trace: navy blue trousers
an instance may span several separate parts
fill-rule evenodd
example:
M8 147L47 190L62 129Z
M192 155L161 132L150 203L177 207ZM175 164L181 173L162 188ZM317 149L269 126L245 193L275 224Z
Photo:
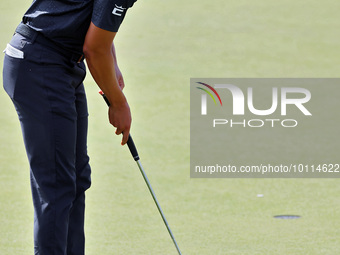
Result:
M88 115L86 98L83 83L86 71L84 63L73 62L64 55L45 45L24 37L16 33L9 44L24 53L24 58L8 53L4 56L3 81L4 88L14 103L21 125L26 150L30 166L31 187L34 207L34 250L36 255L84 255L84 245L85 241L84 230L85 192L91 185L89 159L87 152L87 129Z

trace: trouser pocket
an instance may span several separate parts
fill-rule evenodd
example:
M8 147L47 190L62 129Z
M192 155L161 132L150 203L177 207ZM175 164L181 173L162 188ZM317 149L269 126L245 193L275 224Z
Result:
M3 86L5 90L12 100L14 98L15 94L18 84L25 83L25 73L30 70L26 68L26 64L27 60L31 54L30 53L31 44L30 40L21 35L17 33L12 37L10 42L4 51L5 54L3 66ZM37 52L33 53L39 57L39 51L35 51Z

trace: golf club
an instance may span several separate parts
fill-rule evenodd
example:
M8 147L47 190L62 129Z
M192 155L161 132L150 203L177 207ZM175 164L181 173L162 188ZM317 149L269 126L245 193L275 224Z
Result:
M136 162L145 181L154 201L166 227L170 235L179 255L183 255L182 254L176 241L167 221L161 208L153 190L144 170L142 165L140 161L140 158L137 151L136 147L132 138L131 135L129 135L127 143L129 149L133 158ZM108 106L110 106L110 103L105 95L102 91L98 91L103 97Z

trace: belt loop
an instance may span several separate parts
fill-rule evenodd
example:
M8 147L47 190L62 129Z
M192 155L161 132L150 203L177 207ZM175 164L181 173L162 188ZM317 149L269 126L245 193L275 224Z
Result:
M31 40L31 43L34 43L36 40L39 34L40 33L37 32L33 33ZM26 24L25 26L31 30Z
M38 33L34 33L32 38L31 39L31 43L34 43L36 40L39 34Z

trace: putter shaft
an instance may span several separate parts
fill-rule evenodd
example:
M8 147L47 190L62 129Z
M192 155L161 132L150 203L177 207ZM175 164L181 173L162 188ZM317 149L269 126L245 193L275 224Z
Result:
M176 248L179 255L183 255L182 254L177 243L171 230L167 221L161 208L157 199L150 183L146 175L142 165L139 159L135 161L136 162L145 181L151 194L159 212L166 227L169 233Z
M136 162L145 181L154 201L160 214L165 225L176 248L179 255L183 255L182 254L176 241L167 221L161 208L157 199L150 183L148 179L141 163L140 160L136 147L132 138L130 134L127 143L128 147L133 158ZM99 92L103 97L109 107L110 103L105 95L102 91Z

